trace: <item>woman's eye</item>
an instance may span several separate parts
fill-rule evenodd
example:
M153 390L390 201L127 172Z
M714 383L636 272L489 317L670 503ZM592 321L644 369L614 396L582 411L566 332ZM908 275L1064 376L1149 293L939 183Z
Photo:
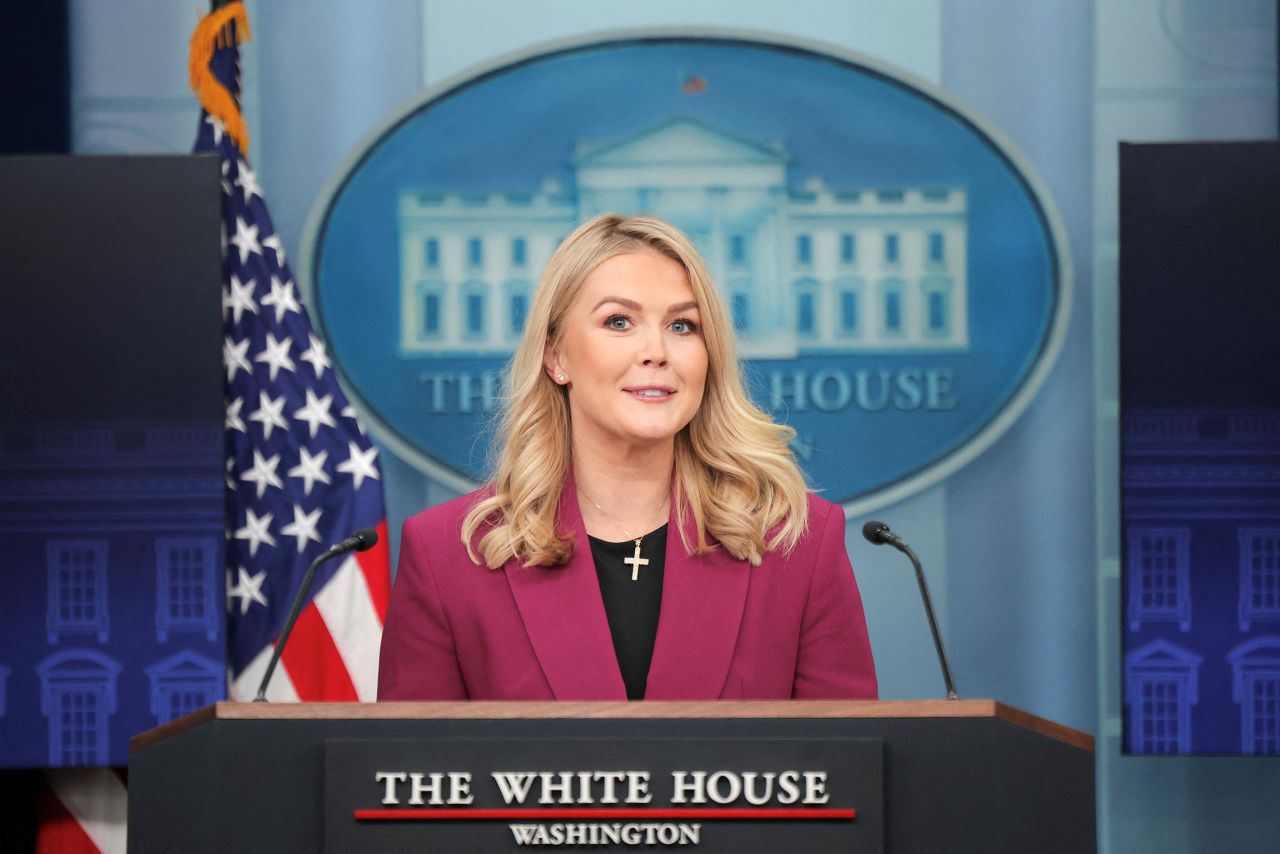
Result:
M681 335L695 333L697 329L697 324L690 320L686 319L679 319L672 322L671 326L671 330Z
M630 327L631 323L630 319L625 315L611 315L606 321L606 327L617 330L624 330Z

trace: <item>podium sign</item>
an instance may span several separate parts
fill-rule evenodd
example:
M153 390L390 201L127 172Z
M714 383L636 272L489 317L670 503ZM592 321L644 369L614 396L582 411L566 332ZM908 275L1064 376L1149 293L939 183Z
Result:
M601 702L294 704L218 703L134 738L130 765L129 850L133 854L245 851L297 852L520 851L528 850L845 851L861 854L935 854L939 851L980 851L986 854L1084 854L1095 851L1093 738L988 700L905 702Z
M883 749L880 740L806 736L798 731L788 738L669 738L620 734L615 737L541 739L502 737L485 739L329 740L325 742L325 852L421 852L428 842L433 850L502 851L528 847L632 846L688 847L707 852L793 852L797 849L883 853Z

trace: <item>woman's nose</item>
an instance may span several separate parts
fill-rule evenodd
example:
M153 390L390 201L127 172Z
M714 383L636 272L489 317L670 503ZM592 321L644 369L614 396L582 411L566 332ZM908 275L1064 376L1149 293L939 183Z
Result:
M641 338L641 348L638 354L640 362L644 367L665 367L667 363L667 355L665 347L665 340L661 329L650 328Z

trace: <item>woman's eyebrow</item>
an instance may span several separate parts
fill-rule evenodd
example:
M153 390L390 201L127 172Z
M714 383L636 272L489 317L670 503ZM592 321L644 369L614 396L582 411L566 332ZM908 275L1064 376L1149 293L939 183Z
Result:
M606 296L599 301L592 309L593 313L602 306L611 302L619 304L634 311L638 311L642 310L641 304L633 300L621 297L613 296Z
M605 296L592 309L592 314L605 304L613 302L637 312L642 310L643 306L637 301L622 297L614 296ZM673 313L698 308L697 300L691 300L671 305L667 309L667 313Z

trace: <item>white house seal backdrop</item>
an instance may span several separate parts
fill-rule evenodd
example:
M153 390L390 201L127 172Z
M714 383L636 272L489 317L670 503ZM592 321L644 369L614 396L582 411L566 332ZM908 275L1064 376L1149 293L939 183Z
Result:
M465 73L435 88L373 133L330 185L309 224L300 266L336 363L371 417L380 438L431 476L461 490L484 478L505 366L523 327L538 276L559 241L580 222L602 211L655 212L687 231L702 251L733 315L751 391L758 403L798 429L798 453L814 486L855 514L919 491L972 459L1007 427L1033 396L1055 358L1066 324L1071 282L1060 227L1048 199L1010 146L931 85L848 52L766 36L701 32L687 35L626 33L556 44Z

